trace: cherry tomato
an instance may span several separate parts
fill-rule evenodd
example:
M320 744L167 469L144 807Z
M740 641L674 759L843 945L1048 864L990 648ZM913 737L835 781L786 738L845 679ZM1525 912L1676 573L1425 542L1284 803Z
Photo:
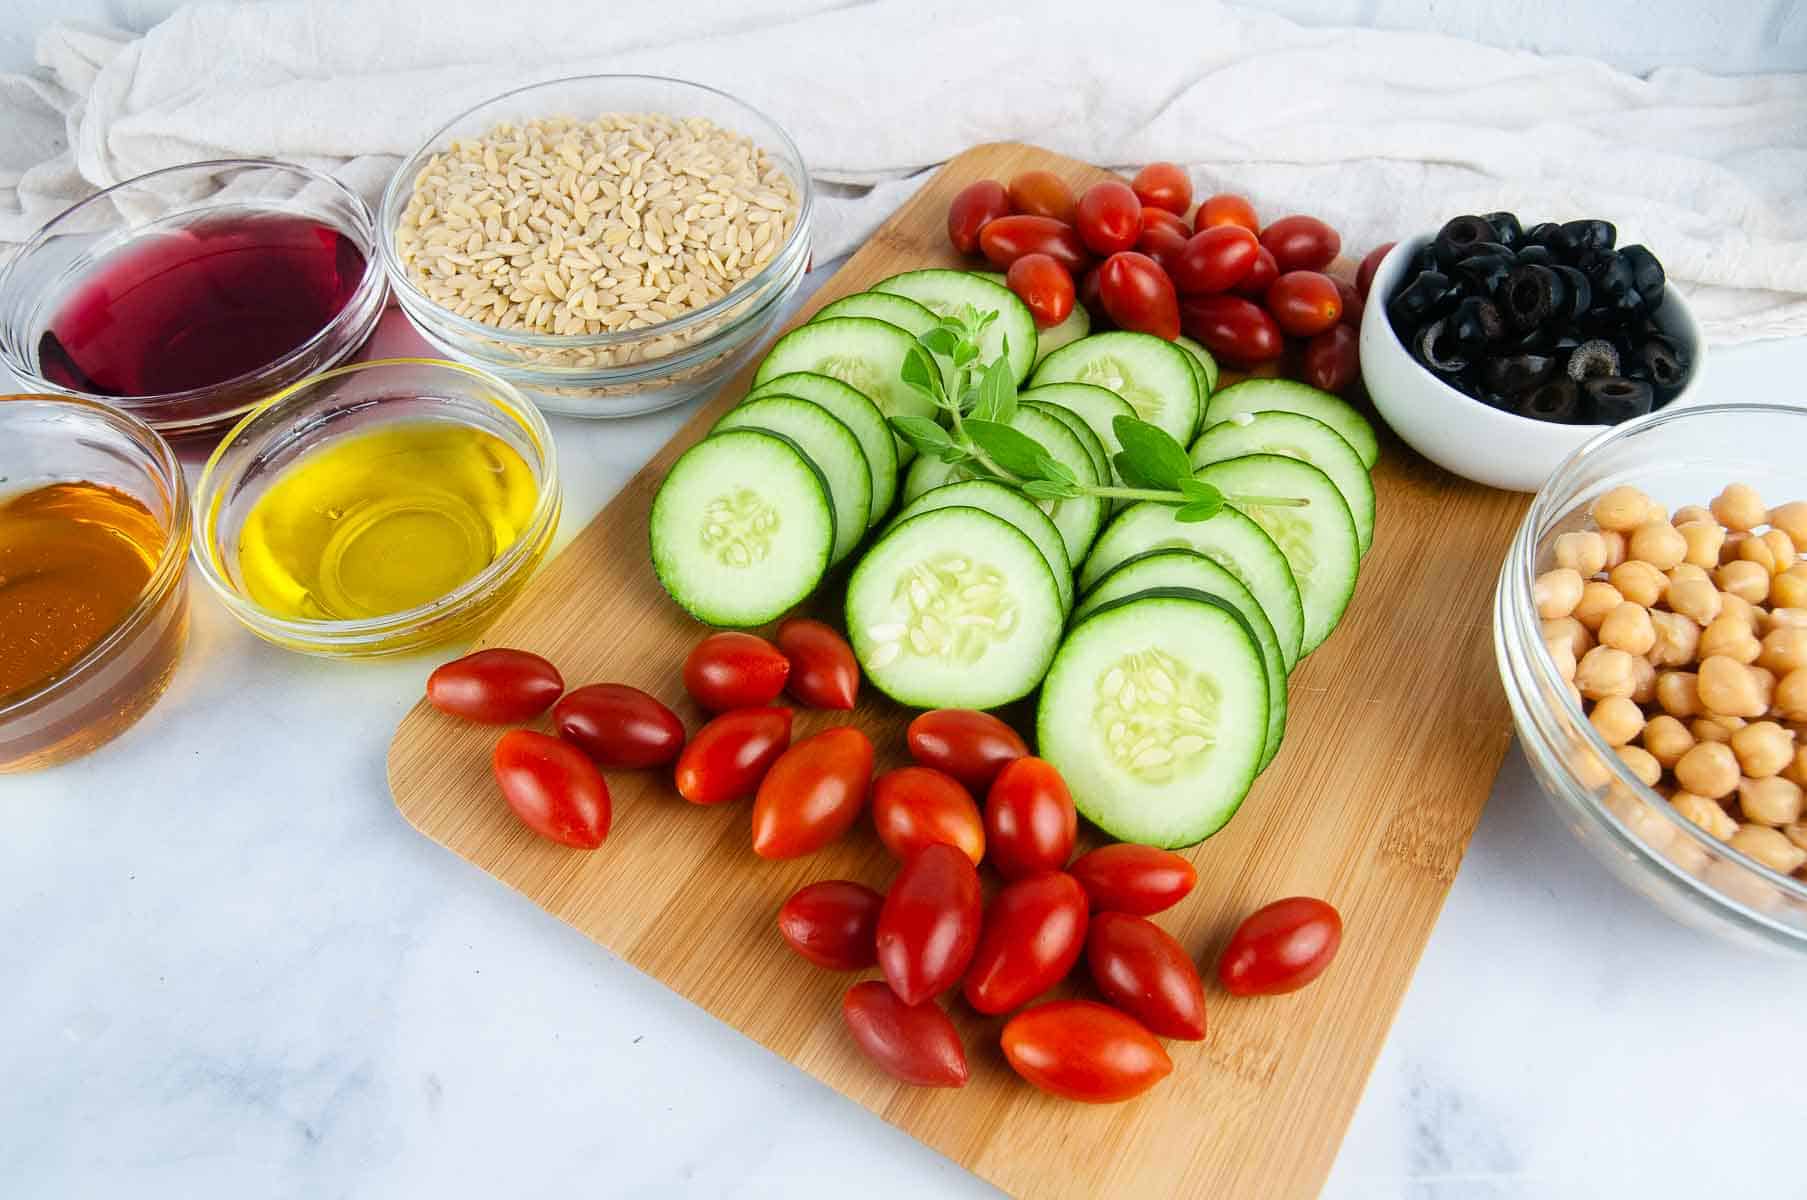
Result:
M908 727L907 742L911 756L919 763L951 775L971 791L984 791L1008 762L1027 755L1028 749L1022 738L1008 725L989 713L966 709L938 709L919 714Z
M807 618L791 618L780 624L776 633L776 645L790 663L786 687L799 702L812 708L850 710L855 706L861 676L857 661L849 644L836 630L823 622Z
M986 911L979 943L964 978L963 992L970 1007L992 1016L1013 1010L1045 992L1066 977L1085 948L1088 911L1085 893L1070 875L1054 872L1012 882L999 891Z
M897 858L904 861L929 844L940 842L959 848L976 866L984 856L986 843L984 827L978 808L967 789L951 776L928 767L910 766L887 772L874 781L872 804L874 821L879 838Z
M539 835L577 849L596 849L608 835L612 815L611 800L605 781L596 766L577 749L551 736L518 728L502 735L492 753L492 770L506 802L525 825Z
M1014 212L1051 218L1071 225L1075 222L1076 199L1072 188L1062 179L1050 171L1038 169L1018 174L1011 180L1008 191L1009 204Z
M992 863L1004 878L1014 880L1064 867L1072 853L1077 833L1077 812L1069 790L1054 767L1038 757L1024 757L1008 762L993 782L986 797L985 827Z
M1018 258L1031 253L1046 253L1070 271L1080 271L1087 261L1085 248L1073 226L1045 217L1026 215L1012 215L995 219L986 225L980 235L980 248L987 259L1000 269L1006 270Z
M1192 236L1173 263L1175 286L1189 295L1223 292L1243 280L1253 268L1259 255L1259 244L1254 235L1239 226L1226 225L1209 228Z
M752 817L752 846L757 855L772 860L807 855L842 836L854 823L863 809L871 782L874 752L867 734L849 725L827 729L791 746L775 760L758 785Z
M1142 226L1135 248L1149 257L1171 275L1171 263L1192 235L1184 220L1161 208L1144 206L1142 213Z
M1292 215L1278 219L1263 229L1260 236L1261 244L1273 254L1278 270L1282 272L1297 270L1320 271L1333 261L1340 249L1340 237L1333 228L1315 217Z
M1107 1005L1089 1001L1050 1001L1019 1013L1005 1025L1001 1038L1003 1051L1014 1071L1039 1089L1065 1098L1090 1103L1111 1103L1127 1100L1147 1090L1171 1072L1172 1062L1155 1037L1131 1017Z
M1381 262L1389 251L1395 246L1396 242L1387 242L1374 247L1360 262L1356 276L1355 286L1362 299L1366 300L1375 274Z
M753 793L769 768L789 745L793 714L789 708L770 707L735 710L712 719L692 737L679 756L674 773L677 791L691 803L711 805L737 800Z
M1312 387L1338 394L1346 390L1359 375L1359 332L1354 326L1342 323L1313 337L1306 344L1303 356L1301 378Z
M1112 254L1099 268L1101 300L1113 323L1123 329L1149 333L1170 341L1179 336L1180 324L1177 295L1166 272L1148 256L1132 251Z
M1030 310L1038 326L1045 328L1060 323L1071 313L1075 300L1075 286L1070 272L1048 254L1036 253L1019 257L1008 268L1006 282L1010 289Z
M958 1031L943 1010L935 1004L907 1005L881 980L867 980L851 987L843 1000L843 1017L856 1044L882 1071L904 1082L919 1086L961 1087L970 1077Z
M1086 956L1090 974L1105 999L1131 1015L1157 1036L1188 1040L1202 1040L1206 1030L1205 998L1199 972L1184 948L1169 933L1142 917L1116 912L1101 912L1093 919L1087 939Z
M876 926L884 898L875 890L853 881L827 880L805 886L793 894L780 909L777 922L782 938L800 955L816 965L831 970L859 970L876 965Z
M1195 218L1195 230L1200 231L1210 228L1228 225L1243 228L1257 235L1260 229L1254 208L1246 199L1238 195L1225 193L1211 196L1201 204Z
M540 656L520 650L497 648L478 651L439 666L430 674L426 687L427 700L437 709L450 715L487 724L515 724L531 720L546 710L564 691L564 681L554 665Z
M1284 343L1279 327L1265 310L1249 300L1226 294L1189 296L1181 305L1181 324L1189 335L1203 344L1215 357L1231 366L1246 368L1277 359L1283 351Z
M978 875L970 859L956 847L937 842L924 848L904 863L886 896L879 918L876 941L879 965L892 989L908 1005L918 1005L933 998L960 981L978 944L982 915L982 899Z
M702 639L689 654L683 668L684 684L691 695L706 711L720 712L769 704L783 691L791 664L775 646L756 635L740 632L718 632Z
M1298 990L1316 979L1329 965L1341 943L1342 923L1337 909L1320 899L1294 896L1271 903L1249 915L1236 929L1218 964L1219 980L1228 991L1239 996L1280 994Z
M556 732L603 767L635 769L664 765L677 757L685 743L685 729L676 714L649 694L630 686L617 684L593 684L577 688L559 700L552 711Z
M1104 311L1100 285L1101 276L1099 268L1095 267L1084 273L1079 285L1078 302L1085 307L1095 323L1108 322L1108 314Z
M1146 916L1168 909L1189 893L1196 882L1196 870L1189 860L1173 852L1146 845L1122 843L1103 846L1077 858L1068 869L1086 891L1094 911L1113 911Z
M1278 277L1279 272L1272 253L1264 247L1260 247L1254 266L1245 278L1231 289L1236 294L1259 300L1263 298L1267 290Z
M1182 168L1172 162L1155 162L1143 167L1133 179L1131 188L1142 205L1168 211L1182 217L1191 206L1193 190L1190 178Z
M1335 283L1330 277L1315 271L1298 270L1282 273L1266 293L1266 308L1284 333L1308 338L1339 323L1343 308Z
M1140 232L1141 203L1129 186L1119 180L1106 180L1092 185L1080 196L1077 206L1076 222L1080 237L1087 248L1097 255L1106 256L1130 249Z
M1365 308L1365 300L1353 285L1336 278L1333 282L1342 306L1341 311L1340 323L1359 329L1362 315Z
M981 231L989 222L1010 214L1010 203L1003 184L987 179L969 184L957 194L950 204L947 223L949 240L960 254L970 254L978 249Z

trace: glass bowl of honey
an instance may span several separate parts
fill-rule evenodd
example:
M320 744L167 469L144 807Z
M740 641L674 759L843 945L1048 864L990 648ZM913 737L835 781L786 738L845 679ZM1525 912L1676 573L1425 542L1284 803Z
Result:
M340 367L298 382L259 405L224 437L196 484L193 551L201 574L236 618L259 636L288 649L331 657L370 657L408 652L471 634L516 594L543 558L557 525L562 500L550 430L536 407L512 385L479 369L435 359L388 359Z
M74 393L130 412L170 439L215 435L273 392L343 361L363 344L381 316L387 293L369 208L357 194L330 176L299 166L264 160L221 160L178 166L136 177L77 203L47 223L0 270L0 359L34 390Z
M119 735L147 712L167 688L187 639L188 602L185 571L190 535L189 494L180 463L168 444L142 422L95 401L52 395L0 396L0 774L49 766L83 755Z

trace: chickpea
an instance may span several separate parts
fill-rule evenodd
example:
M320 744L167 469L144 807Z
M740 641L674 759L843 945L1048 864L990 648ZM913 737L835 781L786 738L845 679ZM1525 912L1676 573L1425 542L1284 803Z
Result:
M1756 683L1759 697L1766 713L1770 709L1773 703L1778 680L1776 674L1760 666L1751 666L1747 668Z
M1592 508L1593 519L1601 529L1627 533L1645 522L1655 503L1644 493L1635 487L1621 486L1612 489L1597 499Z
M1768 629L1772 632L1777 629L1790 628L1807 628L1807 607L1780 607L1770 610L1766 623Z
M1655 606L1662 598L1668 586L1668 581L1662 571L1642 560L1633 559L1620 564L1610 572L1609 581L1627 600L1646 608Z
M1676 528L1683 538L1686 548L1684 559L1685 564L1708 568L1718 565L1719 553L1725 539L1725 529L1716 522L1695 520L1678 524Z
M1542 638L1547 644L1556 640L1566 641L1572 653L1577 659L1594 646L1594 639L1590 631L1571 616L1552 621L1546 620L1541 623Z
M1759 679L1750 668L1732 658L1721 655L1705 657L1699 665L1697 687L1700 702L1707 712L1720 716L1734 716L1749 719L1764 716L1768 709Z
M1716 801L1734 792L1740 778L1737 760L1730 747L1720 742L1701 741L1682 755L1674 767L1675 779L1685 790Z
M1684 580L1670 585L1667 591L1667 602L1672 610L1703 626L1710 624L1719 614L1722 608L1721 594L1711 582Z
M1585 709L1584 698L1575 684L1571 679L1564 685L1573 705L1578 709Z
M1631 698L1614 696L1598 701L1589 715L1589 721L1608 745L1619 747L1631 742L1642 730L1645 724L1644 713Z
M1768 514L1756 490L1745 484L1735 483L1727 486L1710 504L1710 509L1715 518L1730 531L1748 531L1766 522Z
M1612 696L1630 697L1635 688L1633 656L1622 650L1598 645L1581 658L1577 666L1575 685L1586 698L1597 701Z
M1794 501L1772 508L1768 514L1768 522L1772 527L1785 533L1796 547L1807 547L1807 501Z
M1665 520L1646 522L1629 535L1627 552L1630 559L1643 561L1661 571L1670 569L1683 561L1688 551L1688 545L1684 536Z
M1758 611L1753 603L1731 592L1721 591L1720 596L1720 615L1732 614L1740 617L1753 631L1758 627L1759 621Z
M1794 845L1779 831L1759 825L1743 825L1726 840L1728 845L1765 866L1782 874L1791 874L1807 861L1807 852Z
M1807 564L1796 564L1773 578L1771 584L1770 600L1773 605L1784 608L1807 608Z
M1658 673L1655 686L1656 701L1666 714L1679 718L1698 716L1702 712L1697 689L1697 673L1681 671L1665 671Z
M1645 656L1632 656L1633 688L1630 698L1639 705L1650 705L1655 702L1657 673L1654 665Z
M1637 778L1648 787L1655 787L1662 778L1663 770L1655 758L1642 748L1634 745L1624 744L1615 747L1615 751L1619 757Z
M1728 840L1738 829L1738 825L1715 800L1687 791L1678 791L1669 800L1678 813L1710 835L1722 841Z
M1790 563L1786 561L1778 566L1772 546L1764 537L1753 534L1741 540L1738 545L1737 554L1739 560L1754 563L1763 568L1766 573L1772 575Z
M1695 743L1694 737L1678 718L1665 714L1660 714L1649 719L1643 728L1641 741L1643 746L1663 768L1671 768Z
M1615 781L1609 789L1605 801L1608 808L1621 818L1634 835L1647 846L1660 851L1666 848L1674 836L1674 827L1632 790Z
M1555 620L1571 615L1583 595L1583 579L1577 571L1571 568L1556 568L1537 577L1533 586L1534 602L1542 619Z
M1606 549L1606 557L1603 568L1609 570L1627 559L1627 544L1625 534L1616 530L1603 530L1599 532Z
M1700 505L1685 505L1675 511L1671 521L1679 528L1684 524L1698 522L1717 525L1717 520L1709 509Z
M1589 581L1584 584L1580 599L1570 614L1592 631L1597 632L1605 617L1625 599L1612 584L1599 581Z
M1648 615L1653 626L1655 641L1647 655L1653 665L1676 667L1692 664L1696 659L1701 629L1691 620L1681 614L1659 610L1651 610Z
M1724 656L1746 665L1756 662L1761 652L1761 644L1741 618L1732 614L1725 614L1710 623L1701 634L1698 643L1698 652L1701 658Z
M1781 625L1773 627L1762 641L1758 664L1782 676L1807 665L1807 627Z
M1612 773L1601 759L1590 750L1582 749L1576 752L1569 765L1577 781L1588 790L1597 790L1607 786L1612 779Z
M1606 543L1598 531L1565 532L1556 538L1553 547L1554 559L1558 566L1574 570L1585 578L1597 574L1604 569L1607 555Z
M1786 826L1782 831L1790 842L1807 852L1807 823L1797 821Z
M1746 820L1772 827L1784 826L1799 820L1803 811L1803 791L1798 785L1779 777L1760 779L1743 779L1738 788L1740 809Z
M1781 677L1776 685L1772 702L1779 716L1791 721L1807 721L1807 668L1793 670Z
M1684 562L1666 572L1666 578L1671 585L1685 580L1702 581L1710 582L1711 578L1708 574L1706 568L1688 562Z
M1636 655L1646 655L1655 644L1656 636L1648 611L1639 604L1628 601L1618 605L1608 614L1599 627L1600 643ZM1752 662L1756 656L1756 649L1752 650ZM1753 648L1756 641L1752 638Z
M1794 760L1796 750L1794 737L1776 722L1764 720L1751 723L1731 734L1730 742L1744 775L1753 779L1761 779L1776 775Z
M1760 540L1768 549L1773 561L1770 569L1773 575L1796 565L1798 558L1797 545L1788 534L1778 529L1770 529L1761 535Z
M1746 723L1742 718L1727 716L1702 716L1694 720L1690 726L1691 733L1699 741L1711 741L1729 745L1731 736L1739 729L1743 728Z
M1567 683L1573 683L1577 666L1577 660L1572 651L1571 643L1564 639L1558 638L1545 640L1546 648L1557 668L1560 677Z
M1742 559L1720 565L1715 577L1721 589L1744 600L1751 605L1761 604L1767 597L1771 578L1769 570L1760 564Z
M1730 532L1721 544L1718 560L1720 565L1739 560L1739 547L1744 540L1750 536L1747 532Z

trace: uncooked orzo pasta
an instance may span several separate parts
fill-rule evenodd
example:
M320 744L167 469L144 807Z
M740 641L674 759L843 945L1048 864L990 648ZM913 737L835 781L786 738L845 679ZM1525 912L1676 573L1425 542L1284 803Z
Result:
M719 300L759 272L787 241L799 218L798 187L774 158L751 140L704 119L642 114L606 114L585 122L564 116L498 125L479 138L457 141L421 168L396 232L397 253L411 280L429 299L459 315L507 332L574 337L649 329L654 334L617 346L530 349L500 338L496 344L527 360L550 366L616 366L662 358L713 332L735 313L660 337L655 328Z

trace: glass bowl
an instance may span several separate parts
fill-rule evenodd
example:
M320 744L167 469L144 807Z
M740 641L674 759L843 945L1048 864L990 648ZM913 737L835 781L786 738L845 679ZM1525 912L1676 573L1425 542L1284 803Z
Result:
M423 339L445 356L488 370L518 386L547 411L577 417L625 417L671 406L712 390L750 358L777 323L808 266L813 193L801 156L789 136L766 116L726 94L700 85L655 76L603 75L561 79L514 89L459 114L429 137L395 172L379 205L379 251L397 301ZM399 257L396 235L420 172L455 140L479 137L500 123L564 116L586 120L607 113L653 113L704 118L752 140L780 165L796 186L800 210L791 234L759 271L710 304L649 328L583 335L540 334L502 329L462 316L425 295Z
M1523 748L1539 783L1564 822L1618 878L1680 920L1745 945L1807 952L1807 882L1775 872L1719 841L1677 813L1661 795L1637 779L1586 719L1543 645L1532 593L1534 576L1553 565L1551 547L1557 534L1583 528L1593 499L1617 485L1635 485L1672 511L1683 504L1705 504L1730 482L1748 482L1771 504L1807 497L1802 451L1807 445L1807 408L1764 404L1722 404L1668 409L1613 428L1580 448L1560 465L1534 500L1509 549L1496 593L1493 627L1497 662Z
M143 503L166 536L162 551L134 607L111 631L55 678L0 704L0 773L36 769L82 756L117 736L143 716L166 690L187 640L188 594L185 569L189 542L189 494L181 465L171 447L144 423L95 400L48 395L0 396L0 476L8 494L60 482L89 482L111 487Z
M544 556L557 525L561 503L555 451L550 432L536 407L508 383L469 366L433 359L387 359L348 365L304 380L265 401L227 434L206 464L195 492L194 555L202 576L238 620L260 637L288 649L329 657L371 657L409 652L470 634L519 591ZM350 435L422 422L459 425L488 432L515 450L532 472L537 489L534 507L517 539L474 576L431 602L382 616L354 620L298 619L269 611L248 594L239 561L241 531L255 503L299 458Z
M345 360L364 343L384 309L386 292L370 210L358 195L331 177L303 167L265 160L220 160L178 166L139 176L82 200L51 220L0 270L0 359L33 389L74 392L130 413L170 439L207 436L227 427L269 394ZM273 362L225 381L184 391L132 397L85 393L44 375L39 347L51 324L78 288L94 280L98 262L136 240L173 233L193 224L275 212L312 218L340 232L365 259L363 274L338 314L306 341Z

